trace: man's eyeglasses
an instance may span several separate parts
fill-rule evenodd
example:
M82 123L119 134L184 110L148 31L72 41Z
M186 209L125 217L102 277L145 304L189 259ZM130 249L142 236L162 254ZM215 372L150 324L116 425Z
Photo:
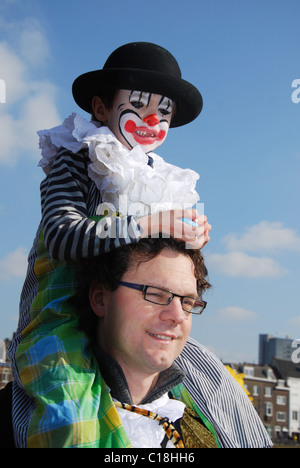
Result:
M174 297L179 297L181 301L182 309L187 312L194 314L200 315L204 310L207 304L208 303L200 298L195 298L187 296L182 296L165 289L147 285L143 285L134 283L119 281L120 285L133 289L138 290L144 293L144 299L149 302L161 305L166 305L170 304Z

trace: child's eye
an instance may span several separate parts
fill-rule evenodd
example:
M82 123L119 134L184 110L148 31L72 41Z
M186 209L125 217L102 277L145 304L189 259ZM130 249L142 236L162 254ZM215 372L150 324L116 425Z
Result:
M136 109L140 109L145 105L140 101L134 101L130 103L132 104L131 105Z
M159 109L159 113L160 111L161 115L166 116L166 115L170 115L171 112L166 109Z

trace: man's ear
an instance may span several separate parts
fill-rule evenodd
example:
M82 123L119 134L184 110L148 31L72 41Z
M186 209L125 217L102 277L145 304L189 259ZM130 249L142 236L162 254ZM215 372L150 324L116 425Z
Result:
M99 317L103 317L105 313L104 304L104 286L99 283L95 283L90 287L89 294L89 302L91 307L95 314Z
M93 114L97 119L99 121L103 123L106 123L107 121L108 111L102 100L99 96L94 96L92 100L92 104Z

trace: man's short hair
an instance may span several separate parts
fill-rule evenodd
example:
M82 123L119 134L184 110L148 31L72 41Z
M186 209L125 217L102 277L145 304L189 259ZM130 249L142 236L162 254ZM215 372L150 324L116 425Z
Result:
M172 238L164 238L160 237L142 239L138 242L115 249L98 257L86 260L82 262L79 270L77 291L74 297L71 299L73 307L75 307L79 316L79 327L86 333L92 344L96 341L97 318L90 306L89 301L89 291L91 286L96 283L100 283L107 289L113 291L118 288L119 282L130 267L150 260L154 258L166 249L183 254L191 258L195 269L195 277L197 281L197 290L200 297L211 286L207 279L208 273L200 250L187 249L185 243L180 241L176 241Z

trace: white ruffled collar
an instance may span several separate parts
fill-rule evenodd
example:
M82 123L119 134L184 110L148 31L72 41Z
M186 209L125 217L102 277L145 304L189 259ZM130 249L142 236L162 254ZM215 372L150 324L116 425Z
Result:
M41 150L42 157L38 164L48 176L51 170L53 162L57 154L59 148L63 147L74 153L76 153L83 148L87 148L87 144L84 139L94 135L98 131L104 135L106 134L114 138L113 135L107 127L100 126L98 122L94 121L88 121L77 114L73 113L64 120L63 124L50 129L38 131L37 133L39 137L39 146Z
M187 208L193 206L200 200L195 188L199 175L190 169L182 169L166 162L159 156L154 153L149 153L154 162L153 167L148 164L149 158L139 145L130 150L121 143L106 126L98 126L96 122L89 122L77 114L74 113L60 125L49 130L38 131L42 156L39 165L48 176L58 150L63 147L74 153L87 147L90 160L88 171L89 176L95 183L101 193L103 203L113 211L117 211L124 215L141 215L160 210L175 208Z

